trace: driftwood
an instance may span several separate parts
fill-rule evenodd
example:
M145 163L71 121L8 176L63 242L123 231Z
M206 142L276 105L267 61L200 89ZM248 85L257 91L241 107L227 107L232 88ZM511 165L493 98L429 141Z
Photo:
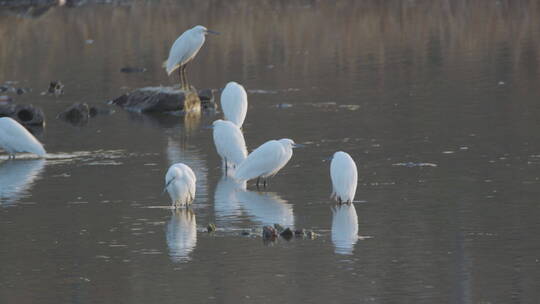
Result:
M150 113L173 112L183 111L185 112L198 111L202 108L214 108L213 95L211 90L201 90L201 96L194 90L187 91L169 87L163 87L148 87L137 89L129 93L122 95L109 103L117 105L129 111L141 113Z

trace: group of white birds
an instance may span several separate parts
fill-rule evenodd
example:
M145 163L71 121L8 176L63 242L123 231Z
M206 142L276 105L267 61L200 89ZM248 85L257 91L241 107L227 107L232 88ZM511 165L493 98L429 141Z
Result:
M216 149L221 158L226 173L229 167L234 168L233 178L241 182L256 179L257 189L262 178L263 186L266 187L266 179L275 175L288 163L292 156L294 148L300 146L291 139L285 138L277 140L269 140L248 154L244 137L241 129L247 113L248 105L247 93L243 86L235 82L229 82L222 91L221 98L221 106L225 119L213 121L213 137ZM216 32L208 30L204 26L198 25L186 31L176 40L171 48L168 59L164 63L168 76L178 68L182 88L188 88L185 73L186 64L194 58L204 43L206 34L210 33L217 34ZM330 168L330 172L333 188L332 197L340 203L353 203L357 185L357 167L351 156L347 152L339 151L333 154ZM190 167L182 163L177 163L170 167L165 177L166 189L170 196L174 207L188 206L194 200L196 188L196 176Z
M248 105L247 94L243 86L235 82L229 82L223 90L221 96L221 105L224 115L224 120L217 120L213 122L213 137L217 152L222 159L225 172L230 167L235 169L233 178L241 182L256 179L258 188L261 178L266 188L266 179L273 176L285 166L291 158L295 147L299 146L291 139L285 138L266 142L248 154L244 137L241 129L247 113ZM170 51L169 56L164 65L169 75L178 68L182 86L185 90L188 86L185 74L186 65L194 58L204 43L206 34L211 33L218 34L198 25L184 32L174 43ZM330 172L333 188L332 197L340 203L352 203L354 198L357 186L357 167L350 155L345 152L339 151L333 154L330 168ZM22 152L33 153L45 158L46 152L41 143L17 121L8 117L1 117L0 122L0 146L9 154L9 158L15 158L15 153ZM174 208L189 206L195 197L196 187L196 175L190 167L182 163L175 163L168 169L165 179L165 189L169 194Z

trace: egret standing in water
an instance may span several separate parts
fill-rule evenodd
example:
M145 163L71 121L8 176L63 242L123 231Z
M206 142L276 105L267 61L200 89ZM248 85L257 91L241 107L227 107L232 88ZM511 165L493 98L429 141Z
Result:
M217 152L221 156L226 172L229 162L234 167L238 166L247 156L246 144L242 132L237 125L229 121L219 120L213 121L213 137Z
M235 179L242 181L257 178L257 187L259 187L260 178L264 178L264 185L266 188L266 178L273 176L286 165L291 158L293 153L292 149L299 146L293 140L284 138L279 140L271 140L265 143L253 151L238 167L234 175Z
M205 37L208 33L215 34L219 34L219 33L206 29L204 26L198 25L181 34L173 44L170 50L168 59L163 63L169 76L171 75L174 70L178 69L181 83L181 89L188 89L188 85L185 71L187 63L191 61L196 55L204 43L205 41Z
M45 156L46 152L41 143L25 128L15 120L9 117L2 117L0 120L0 147L6 151L9 155L9 158L15 158L15 153L20 152L27 152L36 154L42 157Z
M221 106L223 110L224 115L224 119L232 122L241 128L245 119L248 107L247 94L243 86L235 82L229 82L223 90L221 96Z
M184 206L189 206L195 197L196 185L196 178L194 173L190 167L182 163L178 163L172 165L168 170L166 174L165 181L166 185L164 191L167 191L172 201L172 207L177 208Z
M335 199L340 203L344 202L349 203L353 202L357 186L357 181L358 177L356 164L349 154L343 151L339 151L334 153L332 158L330 171L333 188L332 196L331 197Z

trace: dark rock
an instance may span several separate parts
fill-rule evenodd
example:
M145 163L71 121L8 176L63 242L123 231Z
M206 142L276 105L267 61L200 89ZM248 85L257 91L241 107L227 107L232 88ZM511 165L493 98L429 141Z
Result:
M198 94L201 101L201 105L203 109L215 109L216 106L214 101L214 97L213 90L211 89L203 89L198 91Z
M75 103L57 115L57 118L61 119L70 123L78 125L86 124L90 116L90 110L88 104L84 103Z
M117 105L127 110L142 113L185 111L200 110L201 102L197 94L193 91L185 91L176 89L169 87L145 87L123 95L111 101L110 103Z
M146 68L138 67L131 67L127 66L129 67L124 67L120 69L121 72L126 73L136 73L145 72L146 70Z
M9 90L9 87L5 86L0 86L0 92L5 92Z
M318 237L319 235L313 231L311 230L307 232L307 237L311 239L314 239Z
M241 235L245 236L249 236L251 233L248 231L242 231Z
M208 89L202 89L198 91L199 98L203 101L209 100L213 101L214 97L212 89Z
M281 232L280 235L284 238L288 240L292 238L293 236L293 231L289 228L287 228Z
M285 229L284 227L277 223L276 224L275 222L274 227L277 231L279 233L283 232Z
M304 229L298 229L294 231L295 236L300 237L305 237L306 235L306 233Z
M64 93L64 89L63 91L64 85L59 81L51 81L49 86L48 91L49 94L60 95Z
M216 225L213 223L209 223L211 224L208 224L207 228L207 232L210 233L215 232L216 230Z
M271 226L264 226L262 235L263 239L268 240L274 240L277 238L278 234L276 230Z
M32 105L27 105L13 104L8 102L6 103L0 103L0 117L10 117L16 120L20 123L26 126L40 126L44 124L44 115L42 110Z
M31 91L31 89L25 88L19 88L15 89L15 91L17 95L21 95Z

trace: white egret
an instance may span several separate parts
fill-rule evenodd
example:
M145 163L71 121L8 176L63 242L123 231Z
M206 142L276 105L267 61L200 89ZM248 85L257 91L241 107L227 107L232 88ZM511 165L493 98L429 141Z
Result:
M238 180L242 181L257 178L257 188L259 185L260 178L264 178L264 186L266 186L266 178L274 176L277 172L285 166L291 158L293 153L292 148L299 146L293 140L285 138L278 140L270 140L260 146L251 153L248 156L237 168L234 177Z
M223 90L221 94L221 106L224 114L224 118L232 122L241 128L245 119L248 107L247 94L243 86L235 82L229 82Z
M358 175L356 165L354 161L348 153L342 151L334 152L331 163L330 173L333 187L333 191L331 197L335 199L340 203L345 202L352 203L356 192Z
M233 168L237 166L246 159L247 153L246 144L241 130L233 123L229 121L219 120L213 121L213 137L216 149L223 161L226 172L229 162Z
M0 120L0 147L6 151L9 155L9 158L15 158L15 153L20 152L27 152L36 154L42 157L45 156L46 152L41 143L25 128L15 120L9 117L2 117Z
M193 251L196 246L197 240L197 236L196 217L194 212L189 209L178 209L173 211L171 218L166 227L166 239L169 250L170 259L174 262L186 262L190 260L189 254Z
M197 25L181 34L173 44L170 50L168 59L164 62L163 66L165 67L168 74L170 76L174 70L178 69L181 83L182 89L187 89L188 87L185 71L187 63L191 61L195 57L205 41L205 37L208 33L215 34L219 33L209 30L202 25Z
M353 203L349 205L338 205L331 209L333 214L332 219L331 239L335 247L335 252L339 254L352 254L355 245L358 239L358 217Z
M168 170L166 174L165 181L166 185L164 191L166 190L169 194L174 208L178 208L182 206L189 206L195 197L196 185L196 178L194 173L190 167L182 163L178 163L172 165Z

